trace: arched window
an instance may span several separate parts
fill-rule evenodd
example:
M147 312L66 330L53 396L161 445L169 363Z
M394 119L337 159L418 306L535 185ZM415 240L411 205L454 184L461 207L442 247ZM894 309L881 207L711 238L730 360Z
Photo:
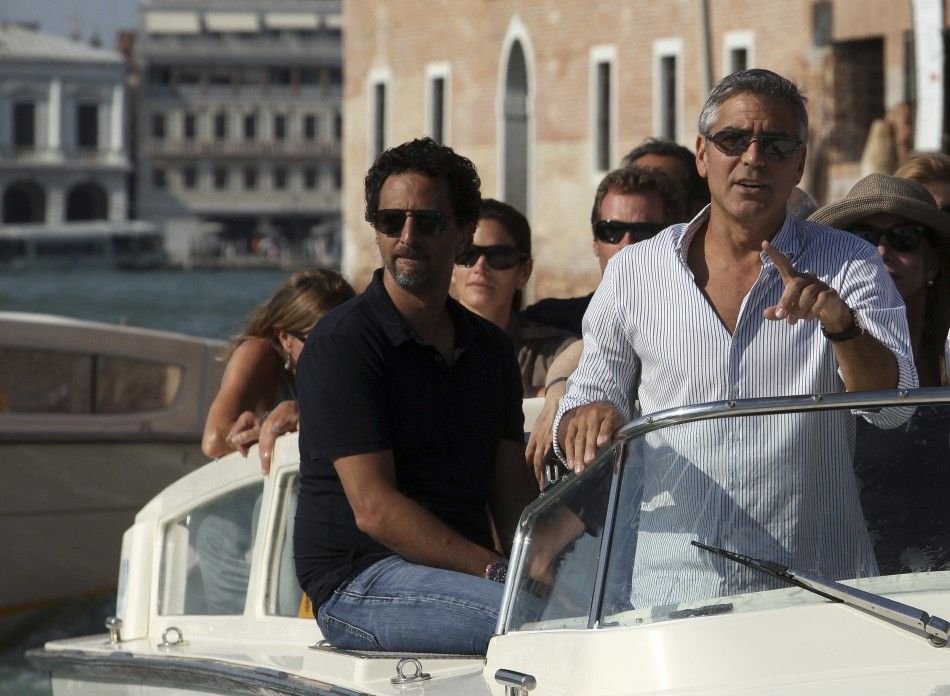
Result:
M22 181L10 184L4 192L3 201L3 222L9 224L36 223L44 223L46 216L46 195L44 189L35 182L26 182Z
M529 93L527 69L524 51L521 42L516 40L510 49L505 77L504 102L504 154L503 187L505 201L527 215L528 167L528 105Z
M69 191L67 197L66 220L71 222L82 221L104 220L108 219L108 201L106 193L100 185L92 182L85 182L73 186Z

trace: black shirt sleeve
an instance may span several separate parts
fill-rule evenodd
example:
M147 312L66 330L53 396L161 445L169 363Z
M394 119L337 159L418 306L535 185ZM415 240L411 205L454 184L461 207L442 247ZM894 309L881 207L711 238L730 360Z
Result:
M333 334L314 336L307 344L299 362L297 382L301 424L308 429L309 459L324 458L331 461L344 456L391 449L393 445L389 418L386 412L387 398L382 364L373 352L343 336Z
M503 354L505 413L505 417L503 425L502 438L520 443L524 441L523 387L520 369L515 353L513 343L508 336L503 336Z

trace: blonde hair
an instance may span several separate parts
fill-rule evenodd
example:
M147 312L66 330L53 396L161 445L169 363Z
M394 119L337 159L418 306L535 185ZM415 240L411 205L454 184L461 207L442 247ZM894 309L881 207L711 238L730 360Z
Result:
M249 317L242 333L235 338L232 344L231 352L244 341L254 337L267 339L281 358L286 357L277 337L277 329L290 333L308 334L320 318L333 308L355 296L355 292L348 282L336 272L324 269L295 272L276 292L270 299L256 308Z
M899 166L894 175L903 178L912 180L922 184L938 181L950 181L950 155L942 153L916 153L911 155Z

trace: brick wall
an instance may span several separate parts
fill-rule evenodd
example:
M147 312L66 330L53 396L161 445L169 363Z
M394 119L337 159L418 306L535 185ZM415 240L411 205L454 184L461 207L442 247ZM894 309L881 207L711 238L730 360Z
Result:
M352 0L345 3L344 271L361 287L379 262L372 232L363 220L363 177L370 163L369 149L368 78L382 68L390 74L389 146L425 133L426 64L440 62L451 65L447 143L476 163L483 181L483 196L500 196L499 112L504 53L515 35L523 41L531 87L529 145L529 218L534 233L535 271L527 297L580 295L595 287L600 273L591 249L589 210L600 174L594 171L591 117L591 49L611 45L615 54L616 135L611 162L614 167L627 151L654 133L654 42L674 38L682 41L680 141L692 149L695 144L695 125L706 91L700 5L697 0L398 0L379 2ZM814 45L813 2L804 0L710 0L708 4L713 81L723 77L726 40L737 35L751 35L750 67L767 67L796 81L808 95L816 161L806 175L805 186L821 197L826 190L837 191L857 177L853 166L830 171L820 156L821 136L829 127L829 88L833 71L830 48ZM883 35L885 44L886 105L894 108L903 96L904 32L911 26L909 3L836 0L831 5L831 36L834 41Z

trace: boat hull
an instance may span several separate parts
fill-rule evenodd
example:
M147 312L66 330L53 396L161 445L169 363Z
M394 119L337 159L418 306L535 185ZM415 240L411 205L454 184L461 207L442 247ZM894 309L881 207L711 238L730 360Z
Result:
M0 630L53 603L68 598L115 592L122 536L141 507L170 483L207 462L197 442L142 441L120 442L21 442L0 444L0 556L3 560L3 571L0 575Z

